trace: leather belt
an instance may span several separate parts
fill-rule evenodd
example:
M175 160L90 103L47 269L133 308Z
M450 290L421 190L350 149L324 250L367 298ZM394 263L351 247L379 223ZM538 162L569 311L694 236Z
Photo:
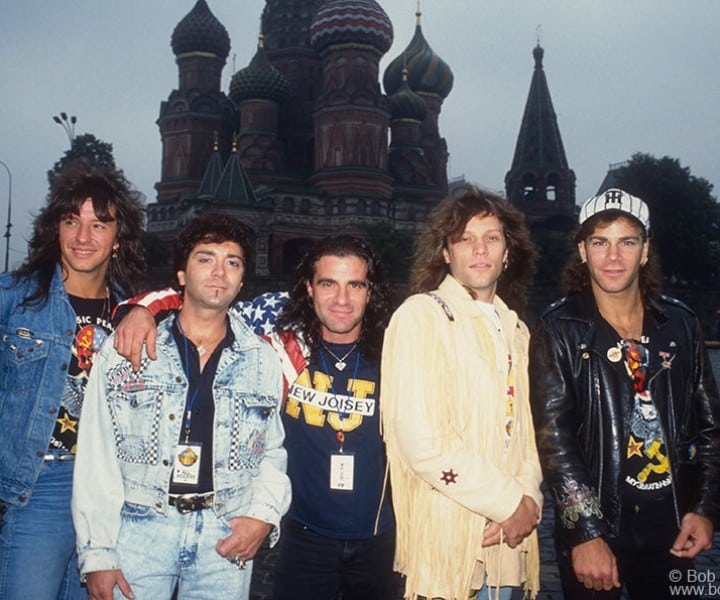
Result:
M188 494L176 496L170 495L168 502L170 506L175 506L179 513L184 514L213 507L214 497L214 493L212 492L202 494Z
M50 453L44 455L44 461L50 462L53 461L71 461L75 460L75 454L68 453L62 454L54 454Z

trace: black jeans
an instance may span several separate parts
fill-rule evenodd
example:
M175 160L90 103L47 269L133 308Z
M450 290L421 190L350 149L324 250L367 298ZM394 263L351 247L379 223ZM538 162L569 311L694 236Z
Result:
M297 522L286 520L282 526L279 550L274 577L273 600L362 600L398 600L400 577L393 570L395 539L394 531L370 538L357 540L339 540L317 534Z
M686 584L688 571L694 568L694 561L673 556L669 551L679 531L671 497L653 501L623 506L619 537L606 539L617 560L620 581L632 600L692 598L697 596L684 595L674 586ZM565 600L618 600L621 596L622 589L599 592L585 588L577 579L572 567L570 550L558 547L558 561L563 592Z

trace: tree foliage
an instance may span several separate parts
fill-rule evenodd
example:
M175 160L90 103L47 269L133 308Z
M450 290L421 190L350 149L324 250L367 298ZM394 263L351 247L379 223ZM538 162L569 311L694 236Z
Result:
M650 225L651 243L660 256L663 275L670 283L695 287L716 285L720 279L720 206L713 194L713 185L703 178L692 175L689 168L681 166L680 161L667 156L656 158L648 154L636 153L631 160L613 173L617 187L645 200L650 209Z
M386 274L391 280L405 282L409 281L409 271L412 261L414 245L414 237L409 231L396 229L388 223L364 224L362 233L364 238L376 253Z
M561 274L570 257L574 255L572 236L572 227L553 227L543 224L543 226L531 227L530 231L532 240L538 253L534 283L540 285L553 287L559 295L561 287Z
M157 234L145 232L143 239L143 250L146 265L151 268L167 267L172 256L172 250L170 245L165 241L160 238Z
M64 166L73 160L80 158L84 158L88 160L92 163L101 166L116 168L113 152L113 148L112 144L102 141L92 134L85 133L77 136L73 138L71 147L54 165L52 170L47 172L48 182L51 188L55 177Z

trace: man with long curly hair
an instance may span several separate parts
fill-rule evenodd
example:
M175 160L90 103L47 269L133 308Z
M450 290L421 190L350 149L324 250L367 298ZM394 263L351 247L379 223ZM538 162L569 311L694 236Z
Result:
M80 585L70 507L75 450L85 387L94 355L111 330L110 314L117 301L138 291L143 265L141 240L143 215L141 197L119 171L79 161L68 164L54 180L48 202L35 219L28 257L18 270L0 277L0 425L2 432L0 447L0 552L0 598L64 599L85 598L86 590Z
M265 293L251 302L234 306L256 331L270 340L280 356L288 390L282 409L288 455L288 473L292 486L292 503L283 524L276 567L273 596L275 600L335 600L341 592L343 599L395 600L399 581L393 571L395 532L389 493L385 488L385 455L379 427L379 365L383 334L390 311L389 291L380 263L368 244L354 235L333 235L321 240L301 259L290 293ZM153 323L145 311L135 307L119 326L116 341L120 351L139 364L138 350L145 341L151 358L155 350ZM153 314L180 306L177 294L161 291L133 301L149 308Z
M397 527L396 569L407 576L405 598L464 600L468 598L507 598L522 584L532 598L539 588L539 557L536 530L542 502L541 479L528 398L528 330L517 314L525 306L525 289L532 279L535 255L522 214L497 195L468 187L461 195L444 198L430 214L419 239L411 277L411 295L392 316L382 351L382 423L387 449Z
M649 240L650 216L646 202L620 189L610 189L586 201L579 212L579 228L573 238L578 250L563 274L565 298L548 307L531 336L530 361L531 400L544 476L555 500L556 538L561 579L565 598L620 599L624 587L633 599L686 597L672 586L688 584L694 557L712 545L713 525L720 516L720 439L718 394L696 315L680 301L660 295L660 271Z

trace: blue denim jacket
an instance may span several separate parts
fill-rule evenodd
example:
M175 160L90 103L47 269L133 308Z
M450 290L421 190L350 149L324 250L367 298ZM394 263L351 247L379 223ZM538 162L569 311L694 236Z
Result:
M144 356L140 372L134 373L129 362L118 355L109 339L95 357L85 396L75 469L72 505L81 573L120 568L115 550L123 503L127 502L149 507L161 514L176 508L168 506L168 492L173 469L174 451L180 437L188 385L172 330L174 314L158 325L157 360L151 361ZM286 453L283 447L284 431L278 411L282 390L282 378L279 361L275 352L232 313L230 320L235 339L233 345L222 350L213 385L215 416L213 431L213 450L214 512L228 520L238 516L248 516L274 525L271 542L276 542L280 519L290 504L290 484L286 474Z
M23 309L19 305L36 287L36 278L25 278L16 283L11 273L0 276L0 432L0 499L9 504L23 505L28 502L44 460L57 416L71 358L71 347L76 328L76 317L62 282L61 271L58 265L52 280L47 304Z

